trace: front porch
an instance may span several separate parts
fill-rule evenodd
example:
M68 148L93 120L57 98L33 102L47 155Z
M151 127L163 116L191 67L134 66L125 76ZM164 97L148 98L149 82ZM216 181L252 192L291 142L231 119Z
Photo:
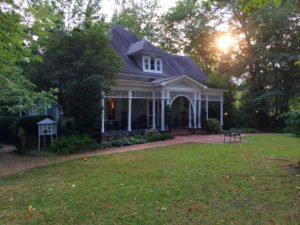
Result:
M219 117L220 125L223 126L223 96L224 90L214 89L210 89L196 81L186 76L183 76L179 79L173 79L166 82L162 82L158 85L146 86L136 85L126 86L122 84L104 93L104 98L102 101L102 109L101 132L105 133L109 132L130 133L134 131L140 131L151 128L163 131L175 128L186 128L201 129L203 120L209 118L210 112L209 104L219 104Z

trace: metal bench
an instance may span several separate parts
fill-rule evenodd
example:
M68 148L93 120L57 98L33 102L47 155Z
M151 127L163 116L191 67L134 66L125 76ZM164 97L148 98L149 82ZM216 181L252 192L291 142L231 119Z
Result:
M237 136L239 138L239 142L241 142L241 132L239 131L225 131L224 134L224 144L227 136L228 137L229 137L231 143L231 138L233 137L235 143L237 141L235 140Z

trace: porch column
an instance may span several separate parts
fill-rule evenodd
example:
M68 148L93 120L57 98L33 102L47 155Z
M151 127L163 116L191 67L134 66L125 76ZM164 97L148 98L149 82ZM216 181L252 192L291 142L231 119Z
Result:
M161 130L164 131L165 129L165 110L164 106L165 108L164 97L164 91L162 91L161 94Z
M169 90L167 90L167 96L166 97L167 105L170 105L170 101Z
M197 92L195 92L194 94L194 98L193 113L194 119L193 123L193 127L196 128L197 128Z
M223 96L221 96L220 107L220 126L223 127Z
M127 127L128 132L131 132L131 116L132 100L132 90L129 90L128 93L128 129Z
M201 128L201 93L199 93L198 104L198 128Z
M209 111L208 106L208 95L206 95L206 119L207 121L209 117L208 114L209 114L208 109Z
M188 127L191 128L192 127L191 122L191 104L189 99L188 110L188 123L189 121Z
M155 92L153 92L152 97L153 97L152 102L152 128L155 129L156 129L155 116L156 116L155 111L156 106L155 102L156 104L155 99Z
M101 133L104 133L105 131L105 111L104 107L105 103L104 105L105 100L104 98L104 94L102 95L101 104L101 112L102 110L101 119Z

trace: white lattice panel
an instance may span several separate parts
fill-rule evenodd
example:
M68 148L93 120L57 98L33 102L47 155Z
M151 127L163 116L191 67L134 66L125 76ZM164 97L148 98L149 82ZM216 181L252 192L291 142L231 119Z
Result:
M132 98L151 98L153 97L153 93L152 92L142 91L132 91Z
M170 101L170 102L174 102L173 101L176 97L183 96L189 99L193 105L194 99L194 92L178 91L170 91L169 95Z
M221 96L219 96L209 95L208 98L209 101L221 101Z
M128 96L128 91L122 90L111 90L106 92L105 93L105 97L118 98L128 98L129 94Z
M222 101L222 96L212 95L208 95L208 101ZM202 95L202 100L205 101L206 101L206 95Z

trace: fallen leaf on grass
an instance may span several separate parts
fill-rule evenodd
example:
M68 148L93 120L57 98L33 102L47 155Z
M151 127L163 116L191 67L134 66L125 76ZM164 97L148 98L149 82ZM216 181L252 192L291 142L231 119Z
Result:
M26 214L25 216L27 219L31 219L31 215L30 214Z
M88 159L89 158L85 157L84 156L83 161L87 161Z
M223 176L224 180L229 180L231 177L231 175L227 175Z
M196 203L192 204L191 208L194 209L199 209L200 207L200 205Z
M160 210L161 211L166 211L166 208L165 207L161 207Z
M251 179L254 180L256 179L255 176L251 176Z
M34 209L32 205L28 205L27 210L31 212L34 211L35 211L35 207Z
M191 212L200 208L200 205L196 203L193 203L189 209L188 207L188 212L191 213Z

